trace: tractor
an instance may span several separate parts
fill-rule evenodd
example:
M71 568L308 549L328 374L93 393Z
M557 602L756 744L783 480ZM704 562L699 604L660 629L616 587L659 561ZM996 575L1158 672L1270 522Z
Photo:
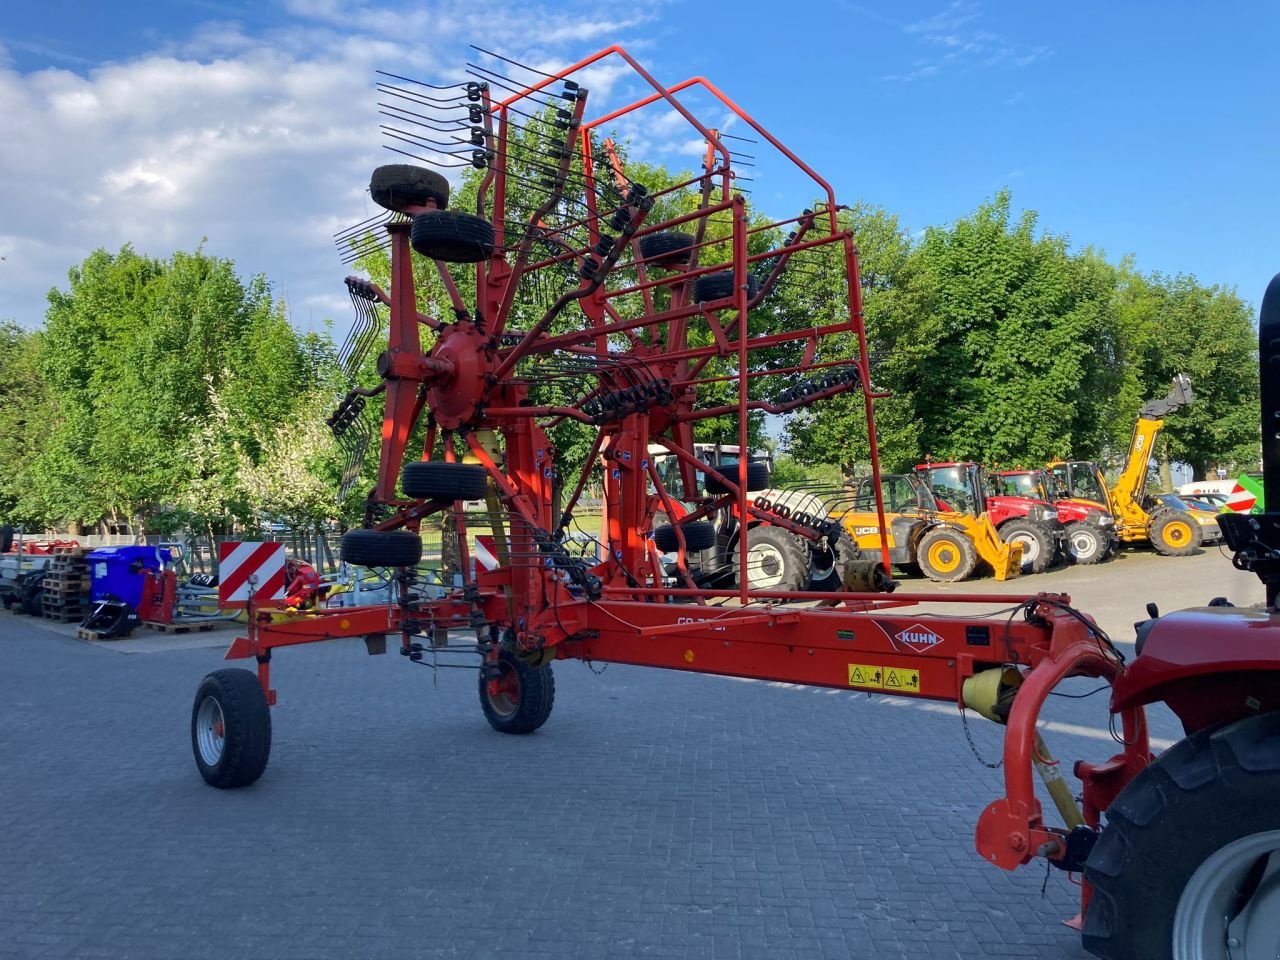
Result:
M985 472L979 464L971 462L926 462L915 467L916 472L928 485L938 509L947 513L987 518L1002 541L1019 543L1022 548L1021 560L1023 573L1040 573L1058 562L1064 551L1065 531L1054 506L1045 500L1022 496L988 495Z
M1003 581L1019 574L1022 568L1022 543L1003 541L986 516L939 510L927 485L916 474L887 474L880 477L881 498L885 507L886 537L882 539L876 511L875 480L869 477L857 481L851 496L836 500L831 513L840 520L862 554L874 556L886 544L892 564L911 573L919 572L935 582L955 582L969 578L981 565L991 570L997 580Z
M1162 430L1165 418L1193 401L1192 381L1184 374L1174 376L1168 396L1147 401L1139 411L1124 464L1114 485L1109 489L1097 462L1076 460L1051 462L1047 467L1056 484L1066 493L1063 501L1074 502L1087 509L1105 510L1115 518L1115 534L1122 544L1150 543L1158 553L1167 556L1193 555L1202 542L1201 523L1187 512L1162 505L1145 491L1148 466L1156 438Z
M887 585L887 573L877 571L875 561L862 561L858 548L829 512L825 498L807 490L781 490L770 488L771 456L753 452L748 463L747 489L752 495L746 526L751 533L746 559L747 583L751 589L814 590L838 588L846 579L868 577ZM664 556L680 553L677 525L683 537L691 579L700 586L736 586L740 580L739 532L742 526L737 506L715 474L718 470L732 475L737 468L740 448L737 444L695 443L692 451L705 468L683 471L679 459L659 444L651 444L648 453L664 488L665 500L654 488L650 496L654 499L653 541ZM679 565L673 560L666 563L667 580L678 585Z
M1029 498L1050 503L1058 513L1058 518L1065 528L1065 542L1071 561L1081 564L1092 564L1100 562L1113 554L1116 546L1114 518L1107 512L1095 506L1065 497L1065 491L1043 468L998 471L991 475L993 492L1003 496Z
M379 87L386 104L462 131L455 162L396 126L397 151L421 150L423 163L473 164L483 175L465 210L449 208L449 180L428 167L397 162L374 170L369 194L388 216L353 233L391 249L388 290L358 276L346 279L353 298L386 311L376 384L351 386L329 423L356 456L379 435L360 426L368 400L381 400L377 479L366 494L366 523L342 536L344 561L384 571L395 592L386 602L272 614L283 602L283 567L262 579L269 557L233 548L248 621L224 656L247 665L210 671L196 686L188 732L197 774L214 789L253 789L257 795L218 813L272 804L278 784L265 774L274 741L295 778L309 732L273 738L274 681L296 645L359 637L370 656L395 651L407 665L470 667L482 720L501 736L534 736L553 715L556 662L617 663L936 701L985 717L1002 731L1001 787L976 817L976 858L1005 871L1036 862L1079 878L1084 946L1102 958L1228 959L1277 955L1280 902L1280 787L1280 513L1226 518L1236 564L1267 583L1267 609L1235 609L1221 602L1143 622L1133 656L1061 593L944 596L841 589L813 591L704 587L691 582L685 525L711 513L720 496L673 524L679 587L667 585L652 523L659 505L677 518L647 448L653 441L725 490L740 518L759 515L795 533L805 526L753 502L748 458L715 467L698 458L689 427L699 420L733 418L746 451L750 417L790 412L855 390L866 418L882 563L889 563L857 245L831 185L706 77L664 84L617 44L553 72L501 58L467 81L441 88L389 73ZM664 191L600 177L601 131L644 109L661 111L651 129L668 129L667 117L708 146L702 172ZM735 185L734 151L691 107L690 88L728 113L821 198L815 210L774 219L750 210ZM1102 762L1055 760L1038 725L1046 702L1068 678L1091 678L1110 690L1114 755ZM1280 276L1262 303L1264 458L1270 503L1280 503L1280 377ZM841 278L832 309L790 317L756 309L801 253ZM421 591L422 521L451 515L457 533L459 583ZM466 737L472 764L489 766L505 792L489 815L500 830L530 791L565 790L561 782L510 783L501 766L511 752ZM566 529L589 481L602 485L606 511L598 556L570 552ZM498 501L497 568L470 571L465 503ZM933 499L980 514L984 502L975 467L928 464ZM626 71L640 99L588 113L588 83L601 69ZM1163 702L1182 720L1187 738L1156 758L1144 707ZM604 746L589 723L573 723L540 748L597 752ZM550 432L571 419L590 439L585 456L569 458ZM450 737L457 723L405 731L403 761L418 761L423 736ZM974 887L971 897L1018 936L1027 922ZM832 789L881 803L885 786L872 776ZM536 186L538 206L507 204L509 176ZM742 527L736 549L743 568L759 528ZM541 118L538 137L518 137L529 117ZM438 280L436 301L418 295L427 277ZM369 702L368 736L378 732L377 704ZM912 607L946 602L951 616ZM679 203L656 207L662 193L679 193Z

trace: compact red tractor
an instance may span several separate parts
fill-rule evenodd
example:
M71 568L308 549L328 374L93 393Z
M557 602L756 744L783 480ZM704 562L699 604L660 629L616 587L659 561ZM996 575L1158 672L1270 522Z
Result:
M1022 545L1022 573L1039 573L1058 562L1064 550L1065 531L1053 504L1044 499L1020 494L990 494L984 469L974 462L929 462L915 466L916 473L928 483L940 510L987 517L1003 541Z
M952 702L1004 726L1003 792L979 814L975 844L982 859L1009 870L1037 859L1083 877L1081 911L1087 947L1105 957L1242 957L1266 941L1273 949L1280 914L1280 646L1269 612L1215 606L1150 620L1132 661L1094 621L1071 606L1068 596L1045 593L948 598L963 604L1003 603L998 619L977 614L938 616L911 609L937 595L703 588L696 584L691 558L707 543L703 518L732 503L735 512L811 540L829 535L750 497L767 482L747 457L713 466L697 457L693 437L700 420L735 418L740 450L749 450L748 420L859 390L864 400L876 474L870 383L855 240L827 183L706 79L661 85L624 50L613 46L551 75L512 65L514 77L478 71L476 81L444 89L398 78L383 86L422 122L454 132L437 141L457 149L417 145L421 160L463 162L483 170L482 186L465 211L450 208L448 182L432 170L407 164L380 168L371 181L371 195L390 212L381 229L392 253L389 290L350 278L347 285L363 303L388 310L377 387L355 387L330 423L338 432L368 399L382 397L380 461L366 527L348 533L341 547L348 562L387 569L396 586L396 600L371 606L303 610L270 618L251 606L246 636L236 638L226 657L255 661L256 670L219 670L199 686L190 727L199 772L216 787L246 787L265 772L271 743L271 679L275 650L336 637L364 636L370 653L385 652L390 634L407 662L428 662L439 648L474 656L481 712L494 730L527 735L548 722L555 696L555 660L608 661ZM621 117L644 110L673 114L709 146L704 168L686 183L660 190L626 180L626 165L602 157L597 131ZM774 221L749 216L743 196L735 190L735 155L690 106L698 96L731 113L778 157L808 177L821 201L811 211ZM1119 749L1105 762L1057 766L1036 731L1044 701L1066 677L1095 677L1111 683ZM838 308L788 320L782 311L762 309L793 261L814 261L842 276ZM420 522L430 515L450 514L458 531L462 585L437 597L419 592ZM669 585L652 518L681 517L648 452L657 442L679 461L683 491L698 491L696 507L661 535L673 542L677 583ZM470 573L463 502L493 498L502 517L496 569ZM602 115L588 113L588 92L580 83L591 66L620 63L650 92ZM1240 562L1280 583L1280 517L1241 516ZM602 483L606 508L599 553L571 550L570 527L587 481ZM1158 759L1151 754L1143 705L1163 699L1184 720L1188 738ZM572 421L590 432L589 448L576 462L550 441L557 425ZM1271 286L1263 341L1280 349L1280 279ZM415 255L445 293L419 303ZM1267 478L1280 478L1280 441L1270 440ZM1280 385L1267 394L1266 423L1280 413ZM742 530L736 546L745 567L753 529ZM417 144L407 122L396 128L398 145ZM536 198L514 203L517 178Z
M1070 498L1064 489L1057 489L1058 481L1041 468L997 471L992 477L993 489L1000 495L1033 499L1051 504L1065 530L1065 543L1072 561L1081 564L1094 564L1112 556L1118 544L1115 532L1115 521L1110 513L1087 501Z

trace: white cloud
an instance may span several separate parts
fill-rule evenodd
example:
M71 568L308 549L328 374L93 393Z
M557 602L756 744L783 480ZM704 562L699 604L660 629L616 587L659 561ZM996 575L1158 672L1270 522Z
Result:
M341 266L331 242L334 231L376 213L365 191L373 167L398 159L382 148L374 71L382 68L436 83L465 81L464 62L477 56L465 44L473 38L525 62L564 63L593 38L625 39L625 30L640 20L597 17L586 3L561 4L552 9L487 0L456 0L401 6L328 0L286 0L294 19L287 27L254 37L213 3L210 22L146 55L75 72L61 65L21 74L0 45L0 111L8 134L0 142L0 317L36 326L42 319L50 286L65 286L67 270L99 246L115 251L125 244L159 258L206 241L205 251L234 259L242 275L264 272L291 301L295 320L303 327L331 315L341 331L347 321ZM596 109L626 71L606 61L585 77Z
M885 75L884 80L907 82L929 78L951 69L964 71L977 67L1002 67L1023 68L1052 55L1052 49L1046 45L1028 45L997 32L978 27L977 23L982 17L981 5L974 0L951 0L944 9L933 15L911 23L901 23L880 17L876 18L915 38L928 47L941 48L941 55L915 59L910 69L900 73ZM853 4L846 4L847 8L866 15L871 12Z

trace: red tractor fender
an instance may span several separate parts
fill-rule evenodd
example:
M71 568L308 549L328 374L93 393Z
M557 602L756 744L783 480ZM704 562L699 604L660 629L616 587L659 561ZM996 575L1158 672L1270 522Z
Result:
M1033 507L1039 506L1047 510L1055 509L1055 505L1036 498L1005 495L991 495L986 498L988 516L997 528L1012 519L1027 517Z
M1280 709L1280 658L1277 654L1276 635L1280 617L1261 610L1217 606L1185 610L1138 624L1138 655L1114 681L1111 703L1113 712L1162 701L1179 717L1188 735L1205 728Z

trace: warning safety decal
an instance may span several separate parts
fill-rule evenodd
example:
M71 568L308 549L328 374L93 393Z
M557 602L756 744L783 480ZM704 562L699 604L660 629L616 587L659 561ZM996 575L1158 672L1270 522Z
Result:
M848 668L848 680L849 686L858 688L883 690L887 692L920 693L920 675L918 670L887 666L849 663Z

